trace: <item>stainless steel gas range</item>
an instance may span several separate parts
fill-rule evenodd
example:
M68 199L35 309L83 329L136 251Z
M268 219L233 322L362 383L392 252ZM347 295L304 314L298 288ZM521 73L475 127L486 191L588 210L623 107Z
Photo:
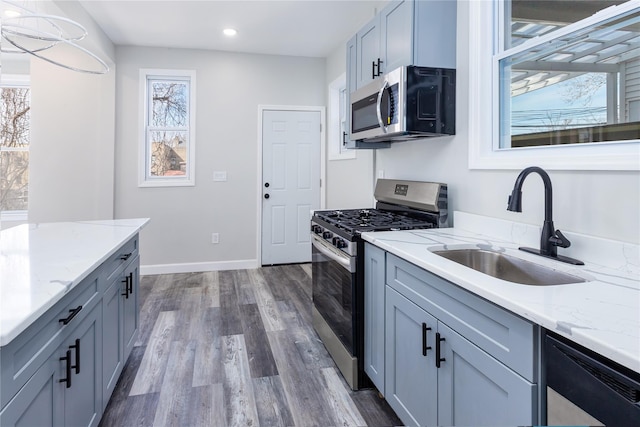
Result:
M362 232L438 228L448 226L447 185L440 183L383 179L378 179L374 194L377 201L375 209L328 210L314 212L311 221L313 317L314 327L348 383L354 390L370 386L370 382L364 371L364 242L360 236Z

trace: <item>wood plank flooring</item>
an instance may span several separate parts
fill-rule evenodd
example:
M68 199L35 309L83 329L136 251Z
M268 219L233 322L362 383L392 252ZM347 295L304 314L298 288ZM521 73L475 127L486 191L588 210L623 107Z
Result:
M149 276L140 277L140 322L139 337L106 410L100 425L104 427L123 426L382 426L402 425L400 421L376 390L351 391L311 325L311 265L301 264L244 270Z

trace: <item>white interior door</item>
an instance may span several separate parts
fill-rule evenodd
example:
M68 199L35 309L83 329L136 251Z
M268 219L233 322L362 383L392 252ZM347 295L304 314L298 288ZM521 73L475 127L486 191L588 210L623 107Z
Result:
M264 110L262 130L263 151L262 168L263 172L262 193L262 265L307 262L311 261L310 224L311 210L320 208L320 158L321 136L321 115L319 111L296 111Z

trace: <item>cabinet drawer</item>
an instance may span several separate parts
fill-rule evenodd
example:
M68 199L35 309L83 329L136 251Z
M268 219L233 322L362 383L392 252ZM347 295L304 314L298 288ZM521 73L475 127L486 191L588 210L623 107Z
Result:
M391 287L456 331L482 349L533 383L537 377L537 355L538 327L516 315L465 290L458 286L391 254L388 254L386 283Z
M138 236L137 234L123 245L102 264L102 270L107 283L111 283L112 280L118 272L119 268L127 264L138 255L139 245Z
M99 274L95 272L86 278L23 332L0 350L0 407L4 407L7 403L37 370L75 327L99 301ZM67 319L67 324L63 323L60 319Z

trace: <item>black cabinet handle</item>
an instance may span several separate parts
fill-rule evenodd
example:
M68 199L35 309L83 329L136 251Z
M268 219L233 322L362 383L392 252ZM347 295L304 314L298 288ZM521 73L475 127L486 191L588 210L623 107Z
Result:
M125 283L125 288L124 293L121 294L121 296L125 296L125 298L129 299L129 276L125 276L124 280L121 280L122 283Z
M378 57L377 64L377 68L378 70L376 76L381 76L383 74L381 68L381 64L384 62L379 58Z
M422 323L422 354L423 356L427 356L427 350L431 350L433 348L429 346L427 346L427 331L431 330L431 328L427 326L427 324L426 323Z
M436 362L436 367L440 369L441 362L446 361L444 360L446 359L441 357L441 347L440 343L446 339L440 336L440 333L436 333L436 354L435 358Z
M374 61L372 61L372 79L376 79L375 78L377 75L377 73L375 69L376 65L376 62Z
M68 310L70 313L68 317L63 319L59 319L59 322L63 323L63 325L67 325L81 310L82 309L82 305L81 305L77 307L78 308Z
M125 261L129 259L132 254L133 253L127 253L120 256L121 261L122 260Z
M129 294L132 294L133 292L133 272L130 272L128 278L129 279L128 283L127 287L128 286L127 290Z
M66 356L64 357L60 357L59 361L66 361L66 378L60 379L59 382L62 383L66 383L66 388L70 388L71 386L71 350L67 350L66 352Z
M80 339L76 339L74 345L70 345L68 349L75 349L75 365L70 366L70 368L74 368L75 369L75 373L78 374L80 373Z
M343 132L343 136L342 145L345 146L347 145L347 139L346 141L347 133L345 132Z

